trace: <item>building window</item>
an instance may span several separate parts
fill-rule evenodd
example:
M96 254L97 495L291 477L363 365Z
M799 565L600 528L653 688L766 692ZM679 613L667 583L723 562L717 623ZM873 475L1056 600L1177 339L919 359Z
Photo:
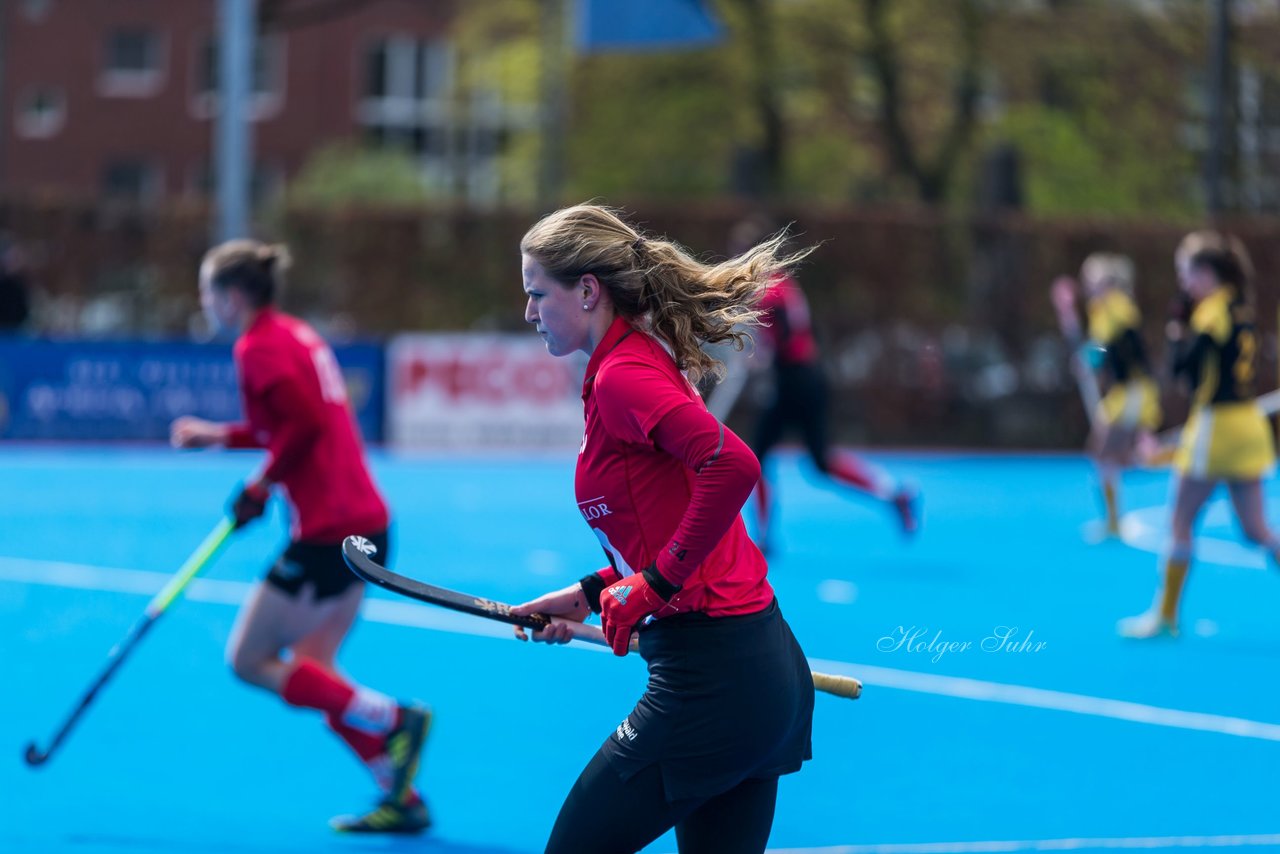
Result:
M31 91L19 100L16 127L19 135L30 138L46 138L57 134L65 124L66 116L66 97L60 90L45 88Z
M450 97L454 57L451 48L442 42L426 41L404 35L377 39L369 45L363 57L361 92L357 113L366 138L377 145L402 148L418 158L428 182L438 185L445 182L453 132L450 113Z
M254 164L249 187L251 203L256 206L266 204L278 198L285 190L285 174L283 168L274 163L258 162ZM197 197L211 198L217 194L216 171L212 162L205 162L190 172L187 191Z
M102 179L102 194L107 200L137 204L148 204L158 200L162 191L162 180L159 168L154 165L138 159L120 159L108 163L104 169Z
M427 102L445 97L451 84L452 57L450 48L442 42L424 41L409 37L398 36L380 39L371 44L366 54L364 94L367 99Z
M443 155L444 147L440 140L447 132L448 94L450 90L453 58L451 50L442 43L421 41L406 37L392 37L373 42L366 53L361 101L357 110L370 138L390 144L403 144L419 155Z
M426 185L441 195L465 198L474 203L493 203L503 195L502 160L515 132L537 128L540 115L535 107L506 104L498 91L475 87L460 92L454 82L455 54L449 43L395 34L369 42L355 69L360 94L355 113L364 138L373 145L398 148L414 156Z
M254 59L251 83L251 116L256 121L261 121L276 115L283 106L285 87L285 47L283 37L268 35L259 37L255 42ZM194 78L192 112L197 118L208 119L216 115L219 108L219 94L220 52L217 38L211 36L206 39L197 54Z
M105 46L104 68L99 80L99 91L104 95L112 97L147 97L155 95L162 89L164 81L165 48L161 36L153 30L140 27L115 29L108 33Z

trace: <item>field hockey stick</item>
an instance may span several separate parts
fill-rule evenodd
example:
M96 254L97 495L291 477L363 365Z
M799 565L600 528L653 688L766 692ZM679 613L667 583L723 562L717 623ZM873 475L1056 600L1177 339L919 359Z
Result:
M1277 414L1280 410L1280 389L1277 389L1260 396L1256 398L1256 402L1266 416L1271 416Z
M1071 356L1071 369L1076 381L1077 387L1091 427L1096 427L1099 416L1099 407L1102 397L1096 374L1087 362L1082 352L1078 350Z
M106 665L54 736L45 750L40 750L34 741L28 744L24 756L28 766L39 766L48 760L58 748L96 696L159 617L218 552L234 528L233 519L222 519L162 589L155 595L124 638L109 650Z
M1096 428L1101 394L1096 373L1085 357L1086 349L1094 345L1082 334L1075 308L1078 285L1073 277L1061 276L1054 280L1050 290L1051 301L1059 315L1059 323L1070 348L1069 369L1073 376L1091 428Z
M598 645L609 646L601 629L581 622L540 614L518 615L513 613L510 605L485 598L473 596L426 583L400 575L385 568L371 558L377 548L365 538L353 536L345 539L342 549L344 559L354 573L368 582L400 595L467 614L539 631L554 625L566 625L574 639ZM856 700L860 695L862 686L858 680L850 677L814 672L813 679L816 690ZM636 649L639 640L632 636L631 649Z

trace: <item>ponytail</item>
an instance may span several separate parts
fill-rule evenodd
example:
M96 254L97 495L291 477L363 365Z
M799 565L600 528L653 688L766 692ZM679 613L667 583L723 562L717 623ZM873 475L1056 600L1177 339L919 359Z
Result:
M234 287L242 291L256 309L274 303L282 287L285 273L291 264L291 255L284 244L267 244L254 240L241 239L228 241L213 248L206 254L203 263L209 267L211 284L220 289Z
M521 252L533 258L563 287L573 287L582 275L592 274L601 282L618 314L642 327L669 347L680 369L695 383L708 374L723 378L725 366L702 350L702 345L731 342L735 349L742 350L750 334L745 328L759 325L759 303L768 284L809 253L808 249L786 256L782 250L787 236L783 231L720 264L704 264L673 241L645 235L622 220L615 211L601 206L585 204L558 210L536 223L521 239Z

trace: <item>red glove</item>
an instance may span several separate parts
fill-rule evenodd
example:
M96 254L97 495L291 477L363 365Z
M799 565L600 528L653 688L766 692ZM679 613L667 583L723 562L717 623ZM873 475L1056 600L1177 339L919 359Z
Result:
M616 656L625 656L629 649L630 639L635 626L648 616L667 606L671 597L680 590L679 586L669 583L652 565L641 572L626 577L604 588L600 595L602 627L607 641Z
M229 508L237 529L262 516L270 496L270 486L259 481L255 481L245 485L241 491L234 497Z

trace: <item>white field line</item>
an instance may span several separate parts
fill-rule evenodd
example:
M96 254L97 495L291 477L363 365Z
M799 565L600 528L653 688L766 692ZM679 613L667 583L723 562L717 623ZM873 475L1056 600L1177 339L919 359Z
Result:
M809 659L815 670L857 677L866 685L962 699L1046 709L1137 723L1280 742L1280 725L1221 715L1180 710L1066 692L824 659ZM71 563L0 557L0 581L152 596L169 579L168 573L97 567ZM512 629L500 623L406 601L369 598L363 606L363 617L374 622L484 637L511 638ZM247 582L197 578L186 591L186 598L196 601L238 606L253 585ZM606 653L602 647L578 645Z

